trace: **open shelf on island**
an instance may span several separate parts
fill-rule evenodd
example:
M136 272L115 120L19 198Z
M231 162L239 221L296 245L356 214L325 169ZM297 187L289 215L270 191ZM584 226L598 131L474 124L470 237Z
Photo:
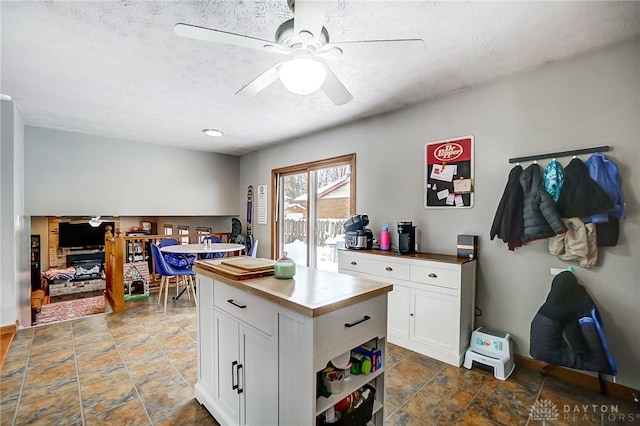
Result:
M321 414L334 405L346 397L351 393L361 388L366 384L371 384L372 380L384 373L384 368L381 369L369 374L363 375L351 375L344 383L344 389L342 393L334 394L327 398L323 396L318 397L316 401L316 416ZM374 412L375 410L376 401L374 404Z
M374 400L373 407L373 412L372 410L373 416L375 416L375 414L383 408L383 404L377 400Z

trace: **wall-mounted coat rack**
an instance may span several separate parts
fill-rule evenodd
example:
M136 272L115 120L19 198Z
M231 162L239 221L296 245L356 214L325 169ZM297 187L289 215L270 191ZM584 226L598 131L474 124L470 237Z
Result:
M601 146L597 147L587 148L543 154L520 157L510 158L508 163L515 163L538 160L543 159L561 157L570 156L574 156L584 154L606 152L610 150L610 146Z

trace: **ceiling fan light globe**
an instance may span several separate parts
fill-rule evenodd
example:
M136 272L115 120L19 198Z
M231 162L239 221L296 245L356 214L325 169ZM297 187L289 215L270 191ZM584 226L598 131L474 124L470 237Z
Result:
M285 88L293 93L303 95L310 94L320 89L325 80L327 73L326 69L323 63L312 59L304 58L299 58L288 61L281 65L278 71L280 79Z

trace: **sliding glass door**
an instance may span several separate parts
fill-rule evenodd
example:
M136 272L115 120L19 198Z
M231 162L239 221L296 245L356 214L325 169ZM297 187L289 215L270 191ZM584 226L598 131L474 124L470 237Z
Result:
M341 224L355 211L355 154L346 156L274 170L273 179L276 211L274 216L272 239L277 258L284 252L298 264L331 271L337 271L337 250L344 246L344 232Z
M282 198L279 203L280 205L281 218L280 222L281 226L279 238L279 257L284 253L298 264L308 266L307 257L308 248L307 229L308 183L308 173L295 173L281 176Z

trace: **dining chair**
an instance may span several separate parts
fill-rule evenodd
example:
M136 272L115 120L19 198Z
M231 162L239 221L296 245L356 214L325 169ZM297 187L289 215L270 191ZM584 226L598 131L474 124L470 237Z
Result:
M201 259L207 259L222 258L225 254L221 252L219 253L202 253L200 256ZM221 238L217 236L213 235L208 236L203 238L203 242L208 241L212 243L221 243Z
M255 239L257 240L254 240L249 250L248 255L250 257L256 257L257 253L258 244L259 240Z
M177 267L186 267L184 266L192 267L197 257L192 254L181 254L163 253L163 256L168 264ZM161 248L167 246L180 244L177 239L171 238L160 239L159 246Z
M189 288L192 291L196 305L197 303L193 279L196 273L188 266L181 267L177 267L167 263L160 249L159 245L154 244L150 244L152 257L155 267L156 273L161 275L160 288L158 298L158 306L162 297L163 287L164 289L164 313L166 314L167 303L169 287L169 282L170 278L175 276L177 279L177 292L180 286L180 279L185 280L184 284L186 287L190 299L191 296L188 292Z

